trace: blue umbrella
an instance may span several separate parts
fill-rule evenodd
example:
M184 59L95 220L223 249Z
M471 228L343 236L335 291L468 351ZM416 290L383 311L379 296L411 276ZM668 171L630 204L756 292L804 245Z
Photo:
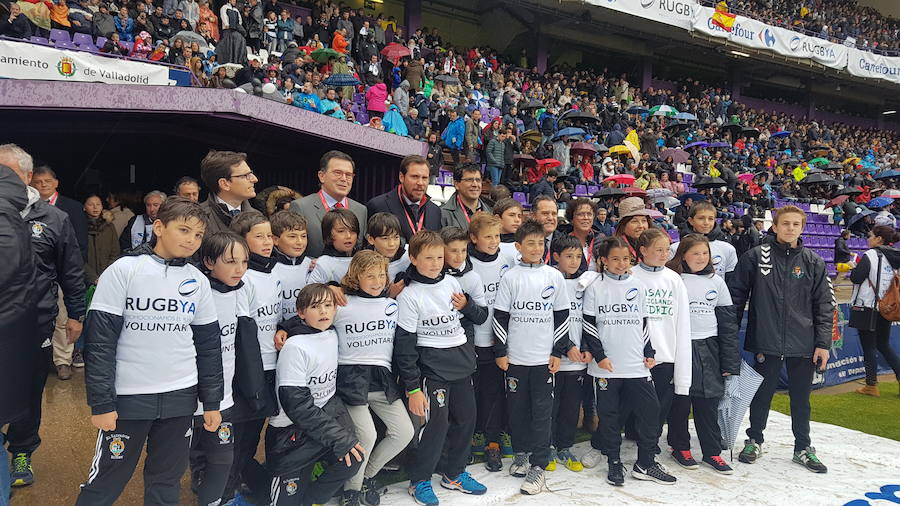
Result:
M350 86L356 86L361 82L351 74L333 74L323 81L323 83L329 86L339 87Z
M790 136L793 133L789 131L780 131L774 133L769 137L773 138L777 138Z
M707 148L708 147L711 148L728 148L732 146L728 143L726 142L715 142L708 144Z
M680 112L674 116L674 119L678 120L697 121L698 119L695 115L687 112Z
M685 145L683 149L687 149L691 148L696 147L704 148L709 146L709 143L704 142L700 141L701 142L693 142L686 145Z
M894 203L893 199L885 197L879 197L869 201L867 205L870 209L879 209L890 206Z
M552 140L556 140L564 136L582 136L586 134L586 131L580 128L574 127L567 127L558 131Z
M646 108L641 106L633 106L628 109L625 112L629 114L644 114L649 113L649 109Z
M874 179L881 179L895 177L900 177L900 171L892 169L885 171L881 172L873 176Z
M870 209L861 208L858 213L854 215L848 220L847 225L848 228L852 226L859 221L865 217L876 213Z
M702 194L694 192L684 193L678 196L678 199L683 203L689 198L695 201L703 201L708 200L706 196Z

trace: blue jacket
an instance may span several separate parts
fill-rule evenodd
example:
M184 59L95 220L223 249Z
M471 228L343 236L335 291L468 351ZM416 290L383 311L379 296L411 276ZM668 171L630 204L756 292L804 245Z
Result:
M549 182L545 176L531 186L530 196L530 200L533 201L537 196L542 195L547 195L555 199L555 193L553 189L553 185Z
M315 93L311 94L300 92L294 95L293 105L301 108L315 112L320 112L322 108L319 97Z
M399 135L406 137L408 134L408 130L403 118L400 114L397 106L392 104L389 109L385 114L383 118L383 123L385 131Z
M132 18L127 18L127 23L123 27L120 16L116 16L114 19L116 29L120 36L121 41L130 42L134 42L133 29L134 23Z
M441 137L442 140L447 147L451 149L461 150L464 146L465 134L465 123L462 117L458 117L457 120L450 122Z

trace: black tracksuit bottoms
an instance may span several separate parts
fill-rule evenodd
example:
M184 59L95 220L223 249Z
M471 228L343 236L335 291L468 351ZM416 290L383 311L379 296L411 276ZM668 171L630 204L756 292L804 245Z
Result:
M87 481L83 483L75 505L86 506L113 505L131 478L146 443L147 456L144 466L144 504L149 506L166 505L178 506L180 499L180 480L187 466L192 434L192 415L172 418L151 420L117 420L115 429L111 431L98 431L96 446Z
M659 405L659 413L656 428L656 441L654 451L658 456L661 452L658 441L662 437L663 426L667 421L674 397L675 397L673 380L674 370L674 363L657 363L651 370L651 374ZM634 429L635 423L633 417L628 419L625 429L627 439L637 440Z
M39 433L42 417L42 406L43 394L47 379L49 370L53 366L52 353L52 345L40 349L38 365L34 371L29 410L28 415L9 424L6 437L9 453L24 453L31 454L39 447L41 440Z
M255 497L260 498L268 496L268 492L272 477L261 463L255 459L262 431L266 423L266 416L235 422L234 426L235 432L233 458L233 462L226 486L224 497L229 498L242 482L247 485ZM264 378L272 399L275 399L275 369L264 371Z
M475 428L475 432L483 432L485 436L485 443L500 443L500 435L505 427L506 402L504 388L505 383L503 371L496 365L492 348L484 348L476 347L477 368L473 378L477 410Z
M297 472L276 476L271 479L270 492L271 506L303 506L328 503L334 495L340 490L344 483L355 475L363 463L351 458L352 465L348 467L343 459L335 461L333 455L329 454L319 461L325 469L313 482L312 474L316 461Z
M190 458L190 465L192 477L197 489L198 502L200 506L213 506L218 504L224 495L226 484L233 461L234 443L235 439L234 426L230 419L230 411L225 409L222 413L222 422L216 431L212 432L205 430L202 416L195 416L193 422L193 430L194 436L191 441Z
M513 449L517 453L530 453L530 465L545 468L549 462L550 452L550 439L554 384L548 365L527 366L510 364L506 372L510 433Z
M749 438L753 439L758 443L764 443L763 432L766 426L772 399L777 388L782 367L786 366L787 370L792 428L795 440L794 451L802 450L810 445L810 396L815 366L811 357L781 357L773 355L756 354L754 368L764 378L750 405L750 427L746 432Z
M653 463L658 440L657 428L659 405L651 378L594 378L594 386L596 394L596 405L600 423L591 440L591 447L601 451L611 461L620 461L621 431L624 421L633 415L638 449L638 462L644 469Z
M474 430L476 405L472 378L468 376L454 381L446 381L433 378L423 378L421 388L428 402L426 418L409 472L411 483L430 479L435 471L454 478L464 471L470 451L470 444ZM441 469L437 469L440 460Z
M554 382L551 444L557 449L567 449L573 445L581 402L584 379L584 370L576 371L560 371L555 374Z
M721 444L722 440L721 430L718 423L718 406L721 398L707 398L695 396L689 396L675 395L668 418L668 444L676 451L687 451L691 449L691 441L688 426L688 419L693 406L693 419L703 456L710 457L720 455L722 448Z

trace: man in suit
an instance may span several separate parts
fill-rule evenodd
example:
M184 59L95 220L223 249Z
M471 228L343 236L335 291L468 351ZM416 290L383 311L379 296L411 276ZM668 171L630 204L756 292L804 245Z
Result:
M246 154L237 152L211 150L201 162L201 179L208 190L209 196L205 202L201 204L209 214L210 220L206 231L207 235L216 232L227 231L233 217L241 212L254 209L249 205L249 199L256 197L255 184L258 180L246 161Z
M439 231L441 227L441 209L425 195L429 179L429 166L427 160L419 155L411 155L406 157L401 161L398 187L371 199L366 205L368 212L370 216L380 212L386 212L395 215L400 222L401 234L407 243L415 233L422 229Z
M472 216L477 212L482 211L488 213L492 213L492 207L481 197L482 185L482 178L480 166L473 164L458 166L454 172L454 185L457 191L442 205L442 226L456 226L467 229Z
M306 253L313 258L321 255L324 248L321 226L321 222L326 212L334 208L349 208L358 218L360 225L359 239L365 237L368 212L364 205L347 197L351 190L355 173L355 163L349 155L340 151L333 150L324 154L320 160L318 175L321 187L320 191L293 201L290 206L289 210L303 216L308 222L308 243Z

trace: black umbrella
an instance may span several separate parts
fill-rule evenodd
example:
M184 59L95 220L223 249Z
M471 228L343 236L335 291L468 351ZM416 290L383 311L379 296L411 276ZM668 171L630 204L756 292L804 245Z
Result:
M741 135L749 137L757 137L757 139L760 135L760 131L758 129L750 127L746 127L748 128L743 128L741 131Z
M827 175L823 173L814 173L807 176L798 183L803 185L822 184L837 184L837 181Z
M688 123L675 122L666 126L664 130L671 132L676 132L684 129L688 129L692 126Z
M722 179L718 177L704 176L706 177L699 178L699 180L691 184L692 187L704 189L709 188L716 188L726 186L727 183Z
M589 122L599 123L601 119L584 111L570 110L559 117L559 123L570 123L574 124L583 123L591 123Z
M435 76L434 80L443 82L446 85L456 85L460 84L459 78L445 74Z
M820 168L827 171L828 170L840 170L844 168L845 167L841 164L836 162L831 162L825 166Z
M719 132L723 134L729 134L733 138L741 133L740 132L745 128L743 126L737 123L732 123L730 124L724 125L720 127Z
M846 195L851 196L858 195L864 193L859 188L853 187L846 187L832 194L832 197L838 197L836 196Z
M533 109L538 109L544 107L544 105L541 101L536 99L533 99L518 107L522 110Z
M791 157L779 162L778 161L778 165L797 165L801 162L798 158Z
M606 188L603 188L598 191L594 193L593 198L610 198L622 196L626 195L625 191L621 188L615 187L610 187Z

